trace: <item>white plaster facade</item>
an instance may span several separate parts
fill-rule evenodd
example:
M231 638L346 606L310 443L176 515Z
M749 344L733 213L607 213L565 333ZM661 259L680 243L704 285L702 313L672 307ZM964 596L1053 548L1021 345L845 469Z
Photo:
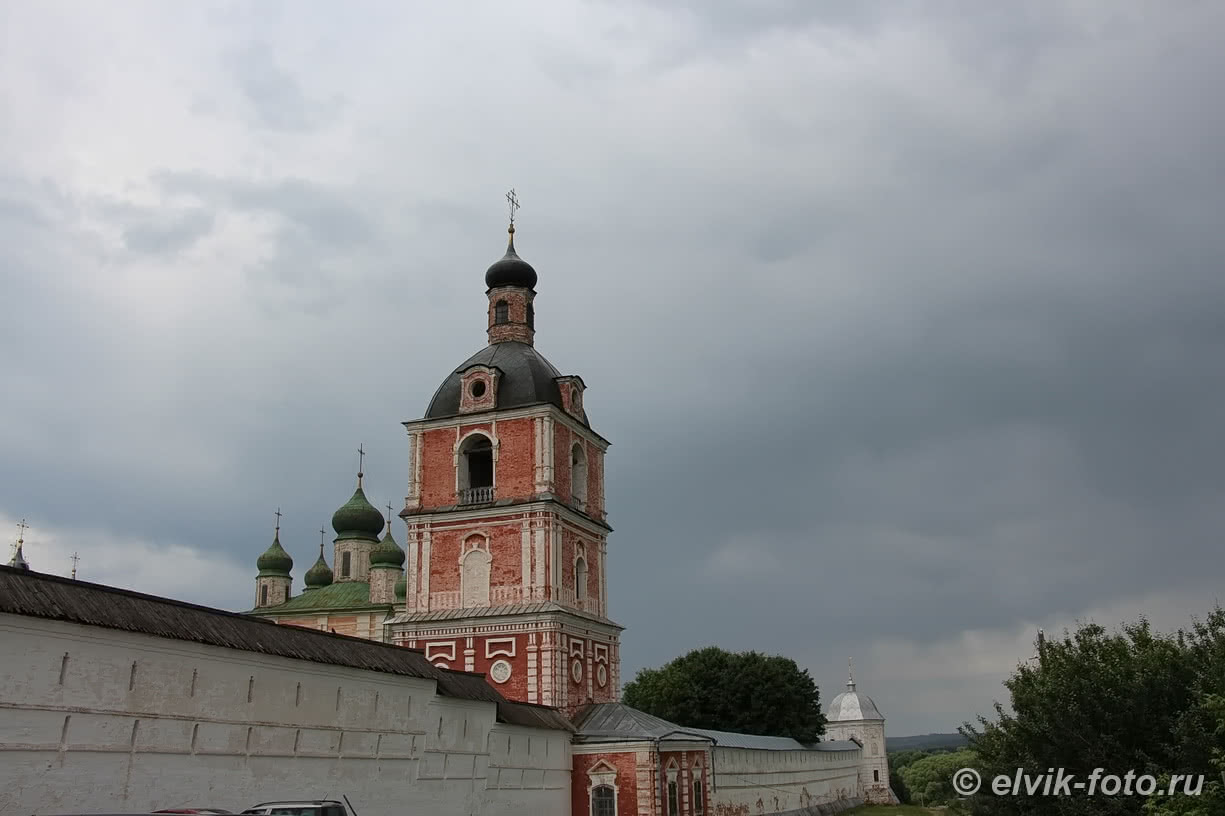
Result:
M707 793L710 813L742 813L765 814L784 813L814 805L859 798L860 752L855 750L833 751L798 750L784 751L716 747L712 749L713 790Z
M0 686L0 813L48 813L146 810L195 805L239 810L264 800L347 796L361 816L415 813L560 816L569 812L571 755L566 731L497 724L495 703L438 696L434 681L280 657L20 615L0 614L0 653L4 654L4 681Z
M889 785L889 773L886 749L884 720L859 720L828 722L826 729L826 738L833 740L854 740L862 745L862 758L859 763L859 782L865 799L872 802L892 803L893 798Z

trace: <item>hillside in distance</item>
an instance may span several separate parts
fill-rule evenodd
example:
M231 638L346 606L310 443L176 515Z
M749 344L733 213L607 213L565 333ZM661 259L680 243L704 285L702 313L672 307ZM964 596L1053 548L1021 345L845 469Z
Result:
M965 747L968 743L965 737L958 733L934 733L921 735L886 738L887 751L892 752L907 750L935 750L942 749L955 750Z

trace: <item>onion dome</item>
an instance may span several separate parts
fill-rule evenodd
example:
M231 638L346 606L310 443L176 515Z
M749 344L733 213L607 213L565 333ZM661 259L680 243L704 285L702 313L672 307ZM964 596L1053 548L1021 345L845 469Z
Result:
M508 231L509 235L508 247L506 253L503 257L488 268L485 277L486 286L490 289L506 286L512 286L533 289L537 282L537 274L533 267L517 255L513 242L514 228L512 223Z
M332 518L332 525L338 537L342 539L364 539L377 542L384 525L383 516L367 499L361 486L362 475L359 473L357 489L349 501L336 511Z
M329 586L333 581L333 571L328 565L323 555L323 545L321 544L319 557L313 566L305 573L304 580L305 586L307 590L315 589Z
M288 577L293 566L293 559L283 548L279 540L279 528L273 542L266 551L257 558L257 566L260 576L267 576Z
M370 566L401 568L406 558L404 551L399 547L392 535L390 517L387 521L387 532L380 542L370 551Z
M394 585L394 596L396 600L396 603L402 603L406 600L407 590L407 577L402 575L396 582Z

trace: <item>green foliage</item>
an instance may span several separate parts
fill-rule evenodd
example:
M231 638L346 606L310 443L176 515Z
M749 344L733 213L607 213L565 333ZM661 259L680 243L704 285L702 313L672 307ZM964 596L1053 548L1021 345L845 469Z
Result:
M910 803L911 799L909 789L906 785L904 780L898 770L891 768L889 778L890 787L901 803L906 804Z
M1205 719L1215 724L1210 735L1203 744L1210 754L1209 762L1220 774L1220 778L1205 782L1202 792L1195 797L1181 793L1172 797L1154 795L1145 804L1144 813L1148 816L1217 816L1225 812L1225 697L1215 694L1208 694L1196 708L1189 712L1184 724L1192 723L1199 726ZM1169 790L1168 774L1161 779L1161 789Z
M1225 694L1225 611L1218 608L1203 622L1169 637L1155 634L1145 619L1112 633L1093 623L1042 645L1037 662L1022 664L1005 685L1010 690L1012 714L997 703L994 722L980 717L977 726L967 724L963 730L977 753L985 790L996 774L1014 774L1019 767L1032 774L1059 767L1084 779L1097 767L1109 774L1204 774L1214 779L1225 737L1212 696ZM1198 814L1197 810L1162 809L1183 806L1173 800L1147 805L1141 796L1106 797L1075 793L1067 797L996 797L988 793L974 798L974 813L995 816L1075 816L1159 814L1165 816ZM1204 808L1207 798L1187 806Z
M731 653L716 647L708 647L680 656L659 669L643 669L623 690L623 700L627 705L683 726L761 735L790 737L803 742L816 741L824 732L825 718L821 710L819 690L807 670L801 670L792 659L753 652Z
M946 752L930 754L908 763L899 772L913 802L917 801L926 806L947 804L958 797L951 784L953 774L961 768L974 767L977 763L977 758L971 750L964 750L956 752Z

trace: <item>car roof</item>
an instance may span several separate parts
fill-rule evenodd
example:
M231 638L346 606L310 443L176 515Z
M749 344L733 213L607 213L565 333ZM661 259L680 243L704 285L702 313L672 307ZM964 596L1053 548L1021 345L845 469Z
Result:
M274 801L264 802L251 806L254 807L280 806L283 805L305 805L328 804L341 804L336 800L278 800Z

